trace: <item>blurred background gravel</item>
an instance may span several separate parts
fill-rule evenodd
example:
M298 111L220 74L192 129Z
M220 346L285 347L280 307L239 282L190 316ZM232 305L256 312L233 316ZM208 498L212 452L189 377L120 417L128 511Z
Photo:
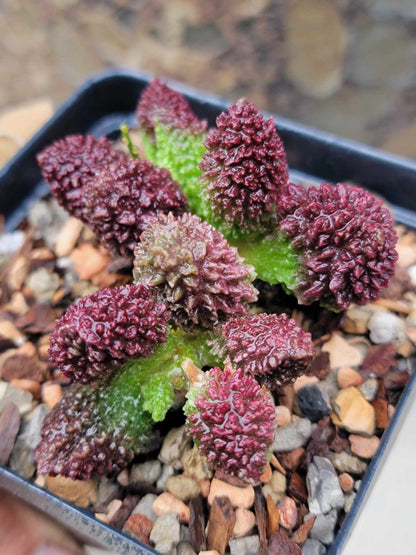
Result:
M1 118L1 112L19 103L49 98L56 107L78 86L92 74L114 67L135 69L180 80L198 88L233 99L246 96L262 108L346 137L374 145L404 156L416 158L416 0L227 0L169 0L0 0L0 164L25 139ZM26 121L33 119L32 126L49 116L50 106L41 102L19 116Z

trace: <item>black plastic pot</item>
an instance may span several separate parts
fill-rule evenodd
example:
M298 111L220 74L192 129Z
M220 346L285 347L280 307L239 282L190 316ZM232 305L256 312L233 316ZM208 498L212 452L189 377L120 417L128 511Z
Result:
M116 136L121 122L133 123L135 109L139 96L150 80L145 74L116 71L92 78L81 88L0 172L0 210L6 217L6 229L13 229L26 215L29 205L47 191L35 159L36 154L49 143L70 133L92 133L97 136ZM306 127L283 118L275 118L277 128L285 146L291 171L320 182L352 181L385 197L391 204L397 222L416 228L416 163ZM74 506L0 466L0 487L23 499L57 520L85 541L107 547L114 552L148 554L156 552L109 526L97 520L88 512ZM405 414L411 391L416 387L416 372L404 390L392 420L382 439L377 453L370 463L352 507L329 551L331 555L340 553L372 483L388 450L395 429ZM196 113L214 125L216 116L228 106L229 102L173 82L173 87L186 95Z

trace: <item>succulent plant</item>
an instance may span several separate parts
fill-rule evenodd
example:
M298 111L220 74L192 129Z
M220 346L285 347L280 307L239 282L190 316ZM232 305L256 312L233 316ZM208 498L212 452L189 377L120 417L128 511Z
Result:
M49 358L52 365L61 369L64 375L76 382L95 384L110 376L124 361L152 355L156 345L167 341L167 324L169 314L164 303L154 301L150 289L143 285L126 285L118 288L106 288L84 297L76 304L70 306L64 315L58 320L50 336Z
M156 215L160 212L165 213L171 212L177 215L184 213L188 208L187 200L176 183L166 169L156 167L150 161L137 159L128 161L124 163L116 163L97 171L95 177L84 190L85 218L88 225L97 236L106 249L131 258L144 226L144 222L147 217Z
M104 137L97 139L90 135L70 135L62 139L58 140L44 149L36 158L42 171L43 177L60 204L73 216L83 219L84 205L83 193L85 186L93 178L101 167L105 167L114 162L122 162L127 160L127 155L120 150L116 149L110 141Z
M136 282L158 288L176 323L182 326L199 326L210 329L228 317L246 312L246 303L255 301L257 292L250 283L254 278L253 269L243 263L235 248L230 247L223 235L206 222L202 222L196 215L186 214L178 218L169 215L159 215L157 219L149 220L135 251L133 276Z
M272 390L292 382L307 370L315 351L310 334L302 330L293 319L289 319L285 314L278 315L262 313L260 314L249 314L235 317L227 321L221 326L219 335L214 341L214 352L223 356L228 356L234 366L239 368L252 376Z
M261 387L250 374L244 374L241 369L235 369L228 362L223 370L217 367L206 372L200 380L194 383L187 395L188 399L184 409L187 416L187 425L188 431L198 446L200 451L215 468L224 470L227 474L236 476L249 483L258 482L266 464L273 440L276 425L274 404L270 394L265 387Z

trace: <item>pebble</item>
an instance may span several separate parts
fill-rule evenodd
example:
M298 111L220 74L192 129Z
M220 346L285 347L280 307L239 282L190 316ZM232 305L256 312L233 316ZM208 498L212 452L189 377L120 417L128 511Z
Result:
M267 464L264 468L262 475L260 477L260 482L264 484L268 483L271 481L272 477L272 469L270 464Z
M208 499L208 503L212 505L214 498L224 496L228 497L233 507L239 507L248 509L253 506L255 494L253 486L241 487L234 486L216 478L213 478Z
M392 343L399 344L403 342L406 338L406 329L404 321L396 315L390 312L375 312L371 317L368 323L368 328L370 332L370 338L373 343L378 344Z
M113 499L112 501L108 503L107 508L106 516L107 516L109 522L117 512L119 510L123 503L122 503L121 499Z
M338 477L341 488L344 493L348 493L352 491L354 485L354 481L352 477L347 473L343 472Z
M351 508L356 496L356 492L353 492L348 495L345 496L345 499L344 510L347 514L351 509Z
M160 476L162 471L162 463L158 460L152 460L139 464L134 464L131 469L130 474L129 481L130 483L137 482L155 483Z
M182 475L176 475L168 478L166 482L166 489L173 495L177 498L184 502L188 501L193 498L198 496L201 492L201 487L196 481L189 477Z
M16 437L18 433L20 424L20 415L16 406L12 403L7 403L0 412L0 465L6 465L12 452Z
M42 385L41 394L42 400L49 409L53 408L62 398L63 394L61 385L52 383L46 383Z
M342 328L346 333L359 334L365 335L367 331L367 327L369 319L372 313L367 307L355 306L351 306L346 312L344 316L344 321L342 325Z
M9 383L13 386L28 392L32 394L34 399L40 399L40 394L41 388L39 382L35 380L22 378L23 379L12 379Z
M147 543L149 537L154 525L152 521L145 516L141 514L134 514L129 517L125 523L122 530L126 532L140 541Z
M308 538L302 547L302 555L325 555L326 553L326 549L324 545L316 539Z
M293 386L295 393L297 393L303 388L314 384L318 384L320 380L316 376L300 375L295 381L293 385Z
M102 252L89 243L83 243L71 252L70 258L74 264L76 272L81 280L89 280L106 268L111 261L111 257L108 255Z
M230 555L258 555L260 552L260 540L258 535L253 535L251 536L247 536L240 538L235 538L230 540L229 543Z
M340 391L333 402L335 412L331 416L334 423L350 432L370 436L374 435L375 427L375 412L373 407L369 402L365 400L360 391L354 387L349 387Z
M81 231L83 227L83 223L78 219L71 216L64 224L56 238L56 241L54 246L54 250L57 256L60 257L66 256L70 254L75 246L80 235Z
M24 345L26 341L25 337L11 321L5 320L0 320L0 335L2 338L10 340L17 347Z
M176 555L197 555L195 550L193 549L192 544L186 541L181 541L177 544L176 549Z
M272 448L273 452L287 452L302 446L305 444L312 434L312 425L309 419L305 418L302 418L282 428L276 430L275 437Z
M132 515L137 514L141 514L145 516L154 522L157 518L157 514L153 511L153 505L157 497L155 494L151 494L149 493L144 496L138 503L132 512Z
M300 447L282 455L282 461L286 468L290 470L295 471L299 465L302 458L305 452L304 448Z
M357 349L351 346L339 333L336 332L332 334L331 339L322 345L322 351L329 353L331 369L349 366L359 366L363 359L362 353Z
M23 231L18 230L8 233L0 233L0 258L9 257L20 249L24 243L25 235Z
M180 540L180 526L178 516L178 514L174 512L167 512L159 517L155 522L150 533L150 539L155 545L155 550L163 554L170 555Z
M64 223L69 218L68 214L58 203L53 197L52 199L45 201L40 201L35 203L30 207L28 215L28 221L35 228L34 238L36 239L43 238L48 248L53 248L56 241L56 238Z
M45 487L51 492L81 507L85 508L92 504L96 503L98 499L98 490L96 481L93 479L89 479L84 481L80 480L73 480L59 475L55 477L46 476L45 483Z
M119 484L112 479L102 476L99 481L98 488L98 504L106 504L119 495L120 489Z
M10 402L16 405L21 415L25 414L31 410L33 397L31 393L15 387L8 383L0 380L0 412L6 404Z
M357 435L352 434L348 437L351 444L351 452L360 457L365 459L369 459L373 457L377 451L380 441L377 436L373 436L369 438L364 437Z
M240 507L236 509L235 514L236 518L232 533L232 537L237 537L249 535L253 530L256 525L256 518L253 512L247 509L246 509Z
M291 497L285 496L278 505L279 515L279 522L284 528L288 530L292 530L297 524L298 512L297 508L296 503Z
M190 515L190 510L188 506L180 500L175 497L169 492L164 492L157 497L153 503L152 508L156 515L160 516L164 514L173 512L178 514L180 519L182 523L188 523Z
M297 398L297 403L302 415L306 417L313 422L316 422L325 416L330 415L331 409L325 396L320 388L316 384L304 387L299 390Z
M318 514L315 521L310 533L310 537L323 543L324 544L328 545L333 542L334 538L334 532L338 517L336 509L332 509L328 514Z
M366 400L370 402L374 400L377 394L379 387L379 383L377 379L375 378L371 378L367 380L358 388L361 393Z
M360 386L363 381L362 377L359 372L349 367L341 367L338 372L337 377L338 384L341 390L353 386Z
M328 398L332 400L338 393L339 389L337 379L337 375L336 371L332 370L325 379L320 382L319 386L323 392L327 395Z
M276 420L278 427L282 427L286 426L291 423L291 412L288 407L287 407L283 405L279 405L275 407Z
M357 491L358 491L361 486L362 480L356 480L354 483L354 490Z
M341 453L335 453L332 457L332 463L336 469L341 473L346 472L348 473L362 475L365 471L367 467L367 464L356 457L350 455L344 451L339 452Z
M170 430L163 442L159 455L159 459L165 464L170 465L176 470L181 470L183 466L181 459L191 440L186 433L185 425L178 428L174 428Z
M182 464L185 472L194 478L198 480L211 479L213 474L212 468L208 462L206 457L202 454L201 454L196 446L195 446L185 452L182 457Z
M306 480L308 495L308 505L311 512L317 515L323 513L327 513L332 509L342 508L344 504L344 496L336 473L333 464L326 458L315 456L308 469Z
M175 471L171 465L165 465L165 463L162 467L162 471L160 476L156 483L156 487L163 490L166 489L166 483L167 479L175 474Z
M33 295L38 302L47 302L51 300L60 283L60 278L56 273L48 271L46 268L40 268L29 274L26 280L26 285L31 291Z

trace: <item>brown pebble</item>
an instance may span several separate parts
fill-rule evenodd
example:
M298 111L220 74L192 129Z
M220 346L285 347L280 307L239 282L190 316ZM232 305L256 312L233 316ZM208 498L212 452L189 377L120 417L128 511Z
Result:
M341 488L344 493L348 493L352 491L354 485L354 481L352 477L347 473L343 472L345 473L341 473L338 477Z
M295 471L299 465L303 456L305 452L305 448L300 447L286 453L282 453L281 458L282 456L282 463L288 470Z
M13 449L16 437L18 433L20 424L20 416L19 411L15 404L11 402L7 402L4 406L0 414L0 465L6 465Z
M373 373L378 377L381 377L388 372L394 363L396 354L396 350L391 343L384 343L386 344L376 345L371 347L364 359L361 367L364 372Z
M76 272L81 280L88 280L105 269L107 265L111 262L111 258L107 255L102 253L97 249L93 247L90 243L82 243L79 247L73 250L70 257L74 264Z
M241 508L237 508L235 512L235 516L236 518L232 533L232 537L238 537L248 535L252 532L256 524L256 519L254 514L251 510Z
M91 504L96 504L98 497L97 483L94 479L84 480L73 480L59 475L55 477L46 476L45 483L45 487L51 492L81 507L87 508Z
M61 257L69 255L75 246L80 235L81 231L83 227L83 223L78 219L70 216L61 229L56 239L54 249L57 256Z
M353 386L358 386L362 384L363 380L362 376L355 370L349 367L341 367L338 372L337 378L338 386L342 389Z
M377 436L373 436L368 438L353 434L349 435L349 440L351 444L351 451L356 455L362 458L368 459L372 458L375 454L379 446L380 441Z
M328 352L323 351L323 352L318 353L312 361L308 370L308 374L316 376L319 380L323 380L329 375L330 371L330 363L329 356Z
M291 497L285 496L280 502L277 507L279 511L279 521L282 526L288 530L292 530L296 526L297 520L297 510L296 503Z
M142 514L135 514L130 516L127 520L124 525L123 530L140 541L150 545L149 537L154 524L149 518Z
M32 356L28 356L24 354L16 354L9 357L4 361L2 369L2 379L6 381L10 381L13 379L28 379L42 382L45 378L47 372L47 368L45 363L39 361Z
M267 536L270 537L278 527L279 523L279 511L271 495L267 495L266 499L267 521Z
M388 413L388 404L387 400L381 398L377 398L371 403L375 411L376 419L376 427L380 429L386 429L390 421Z
M235 511L229 498L225 496L215 497L211 507L207 528L207 548L216 550L223 555L231 537L236 520Z
M160 516L168 512L174 512L178 514L181 522L184 523L189 523L190 510L188 506L168 492L164 492L157 497L153 503L152 507L157 516Z
M40 395L41 387L38 381L33 380L29 379L13 379L10 381L10 385L31 393L35 399L40 399Z
M233 507L252 508L254 501L254 490L253 486L239 487L231 485L221 480L214 478L211 483L210 492L208 498L208 502L211 506L216 497L227 496L230 500L233 506Z
M369 402L365 400L360 391L354 387L349 387L340 391L333 402L335 413L332 413L331 417L335 425L342 427L351 432L369 436L373 435L375 430L375 412L373 407Z
M275 407L276 420L278 427L283 427L291 423L291 412L288 407L287 407L283 405L280 405Z
M41 395L42 399L45 404L48 408L53 408L62 398L62 389L61 385L57 384L50 383L46 383L42 385Z
M301 375L303 376L298 377L294 383L293 385L294 389L295 392L298 393L300 389L307 386L319 383L319 379L315 376Z
M305 542L308 537L311 530L316 519L316 516L313 516L310 518L305 522L296 530L291 539L297 544L301 545Z

